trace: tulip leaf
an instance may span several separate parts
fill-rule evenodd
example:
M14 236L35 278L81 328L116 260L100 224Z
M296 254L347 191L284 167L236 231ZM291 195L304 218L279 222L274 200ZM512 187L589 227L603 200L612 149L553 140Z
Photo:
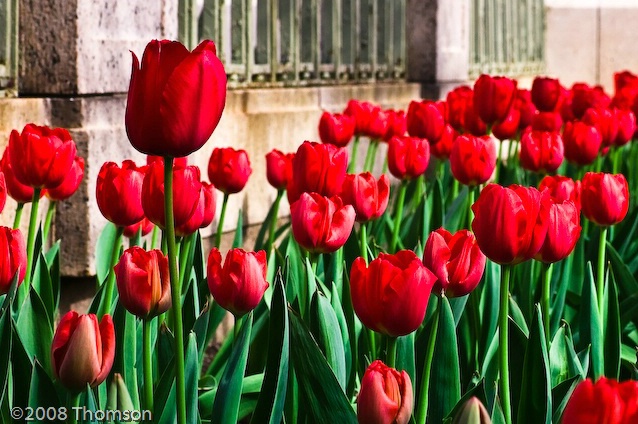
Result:
M330 303L336 315L338 322L344 349L344 355L346 371L346 381L349 381L350 373L356 372L353 368L352 348L348 328L348 324L342 307L342 303L336 285L333 284L331 288L331 296Z
M616 280L619 285L618 290L626 296L629 296L638 292L638 282L618 253L609 242L606 246L606 251L611 267L613 273L617 278Z
M432 366L429 385L429 406L427 416L431 422L441 422L452 410L461 397L460 376L459 355L455 321L450 304L446 296L441 296L438 311L438 326L432 363L437 365Z
M241 397L242 387L248 356L253 318L252 311L244 320L240 333L235 343L224 372L221 377L214 403L211 424L233 424L237 423Z
M573 346L573 342L571 332L568 324L564 323L557 331L551 343L551 347L549 353L551 376L552 387L556 387L561 383L575 376L580 376L584 378L585 374Z
M38 360L34 361L34 369L31 377L29 397L29 405L34 407L55 408L62 406L57 395L55 385Z
M236 223L234 240L233 241L232 248L242 248L243 246L243 216L242 211L240 208L238 211L237 223Z
M263 383L251 422L256 424L260 423L277 424L282 422L287 388L289 365L289 329L288 312L283 284L282 275L278 273L275 281L270 316L268 347L268 354Z
M86 388L80 395L79 406L80 410L74 410L77 411L75 417L78 418L78 423L91 424L99 424L96 418L96 414L95 413L99 408L98 404L93 393L93 391L88 384ZM69 413L75 413L72 409Z
M301 284L299 294L300 300L299 298L300 304L302 317L306 318L310 312L310 307L313 296L316 291L317 291L316 276L309 258L305 258L305 284Z
M57 301L50 272L48 268L46 260L41 251L36 260L35 267L33 275L32 284L33 289L36 291L42 300L50 322L53 322L55 311L57 307Z
M410 377L412 384L415 384L416 380L415 350L415 333L413 332L405 336L398 337L397 344L398 342L397 348L396 369L400 371L405 370Z
M549 360L540 307L536 305L526 350L523 368L522 385L518 406L518 422L527 422L551 424L552 411L551 402L551 382Z
M520 308L518 304L514 299L512 295L509 298L509 314L511 318L523 332L526 338L530 337L529 336L529 329L523 313Z
M53 335L53 325L49 318L46 308L42 300L33 287L29 292L26 300L22 306L21 311L16 323L16 328L25 349L32 361L36 358L40 361L45 369L50 370L50 352Z
M451 204L448 208L443 220L447 230L453 233L464 227L464 224L467 213L467 207L468 187L464 185L455 199L453 199Z
M271 205L265 218L261 225L255 240L254 250L257 251L264 249L264 242L266 234L269 230L273 219L278 219L274 216L275 212L275 201Z
M355 424L357 420L353 409L345 395L337 379L321 351L301 319L295 312L289 313L291 337L290 343L292 360L300 392L301 400L307 414L308 422Z
M596 380L604 374L604 342L599 310L598 311L596 292L591 262L588 262L587 267L588 271L586 280L583 285L582 296L581 295L582 303L580 313L580 343L584 346L591 343L591 364L593 377Z
M620 320L620 315L617 286L613 274L607 280L604 292L605 307L603 309L603 321L605 324L603 329L604 335L604 340L605 376L609 378L619 379L621 360L621 342L622 332Z
M11 332L12 336L11 345L11 362L13 375L12 376L14 382L30 382L33 369L33 363L26 350L23 343L20 338L15 322L11 319ZM29 384L13 384L13 406L25 407L28 405L29 393Z
M190 423L195 423L199 421L198 406L198 393L199 363L199 358L197 346L196 335L191 331L188 336L185 357L185 373L186 421Z
M565 308L565 302L568 288L574 261L574 255L569 255L566 259L554 265L554 274L560 268L560 276L557 282L556 296L551 303L550 320L550 335L555 334L558 330Z
M122 304L118 303L113 317L116 340L116 349L115 358L113 366L113 372L119 373L122 377L127 387L129 392L134 394L134 404L137 410L139 407L137 365L138 354L137 329L137 319L124 308Z
M114 246L118 237L118 230L114 223L108 222L100 234L97 241L95 256L96 264L96 277L99 285L103 284L108 276L111 266L111 260L113 253Z
M328 300L319 291L315 291L314 295L311 302L310 319L310 326L311 332L338 380L343 391L345 391L346 385L346 370L344 346L337 317Z
M0 313L0 364L8 364L11 359L12 347L11 319L10 314L3 310ZM0 400L4 399L8 392L9 370L9 365L0 367Z
M498 308L493 306L499 303L500 289L500 281L501 269L499 265L487 259L485 272L483 276L482 282L479 286L482 290L479 307L479 317L481 317L481 328L482 330L479 342L479 358L486 360L488 349L497 331L498 317Z
M581 376L575 376L562 382L554 388L552 389L553 421L554 423L558 423L568 401L577 385L583 380Z

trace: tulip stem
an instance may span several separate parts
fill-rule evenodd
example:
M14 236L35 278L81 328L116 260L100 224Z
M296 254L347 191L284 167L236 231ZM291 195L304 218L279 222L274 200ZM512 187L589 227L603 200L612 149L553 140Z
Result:
M511 424L511 413L510 398L509 375L508 344L508 324L509 302L509 291L511 268L509 265L501 265L501 280L500 299L499 316L498 320L499 326L499 342L498 351L500 371L499 386L499 393L501 400L501 404L506 424Z
M423 367L423 371L421 381L420 397L417 406L417 416L416 420L417 424L425 424L426 422L429 399L429 387L431 370L435 347L436 336L437 337L440 306L438 304L436 310L432 318L432 324L426 352L425 362Z
M606 242L608 227L601 227L599 239L598 259L597 276L597 291L598 309L602 317L602 315L604 298L603 293L604 295L605 263L605 258Z
M473 186L468 186L468 194L467 215L467 229L472 232L472 227L473 215L472 206L474 202L475 198L475 187Z
M219 249L220 247L223 228L223 223L224 223L227 206L229 194L225 193L224 194L221 213L219 221L215 238L215 247Z
M158 235L159 233L159 229L157 225L154 225L153 228L151 238L150 249L156 249Z
M348 165L347 172L350 174L354 173L356 169L357 154L359 143L359 136L357 135L354 139L353 143L352 152L349 164Z
M130 247L136 246L140 246L141 244L142 230L141 226L136 232L134 236L130 241Z
M368 147L364 164L363 172L371 172L374 166L374 163L378 146L379 143L375 140L370 140L370 143Z
M184 344L182 313L181 288L177 266L174 217L173 204L173 158L165 155L164 160L164 199L166 235L167 242L172 302L172 312L174 323L174 341L176 377L177 420L178 424L186 424L185 374L184 359L184 353L183 342ZM225 195L224 202L224 210L226 202L227 195Z
M502 152L503 142L501 141L500 140L499 145L498 152L495 171L494 178L494 182L499 183L500 171L500 170L502 163Z
M193 233L183 237L181 241L180 251L179 272L180 283L183 291L187 290L186 284L187 274L190 271L186 266L192 253L191 251L194 240L194 238L197 233Z
M20 223L24 206L24 202L18 202L15 214L13 225L13 229L17 229L20 227Z
M395 252L398 242L400 225L402 220L403 210L405 198L407 187L407 180L402 180L399 189L394 220L394 225L391 243L390 246L390 252Z
M376 334L373 330L369 329L367 329L366 328L369 341L369 345L370 361L371 362L377 359L376 348Z
M613 149L613 169L612 167L613 174L617 174L619 170L620 166L621 147L619 147Z
M278 212L281 200L285 191L284 189L279 189L273 207L273 214L271 218L268 243L266 251L268 257L270 257L275 238L276 227L277 227Z
M541 272L542 282L542 300L541 305L543 320L546 342L549 350L550 344L550 308L551 286L552 273L553 267L551 263L547 264L543 263Z
M398 342L398 338L389 336L387 339L386 360L386 365L391 368L395 368Z
M43 243L46 241L50 230L53 218L55 214L56 206L57 202L52 200L49 203L45 219L42 236Z
M151 333L151 320L146 318L143 322L143 362L144 384L145 409L150 411L153 415L153 379L152 356Z
M77 424L78 420L78 412L80 403L81 393L82 392L76 393L69 392L68 397L68 424Z
M368 262L368 258L367 239L367 232L366 223L362 222L360 225L360 246L361 256L364 260L367 266Z
M120 226L116 226L116 235L112 249L110 265L109 271L103 293L103 304L98 314L98 318L101 320L103 315L110 314L113 300L116 282L116 277L114 268L119 259L120 248L122 241L122 237L124 228Z
M24 282L26 284L27 290L30 286L31 279L31 275L33 268L33 259L35 243L36 230L38 213L38 210L41 188L34 188L31 207L27 246L27 267Z

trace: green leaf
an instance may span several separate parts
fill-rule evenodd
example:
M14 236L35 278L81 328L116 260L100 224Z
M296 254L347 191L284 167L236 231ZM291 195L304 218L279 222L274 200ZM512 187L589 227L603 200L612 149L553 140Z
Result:
M348 322L345 315L339 293L338 293L336 285L333 284L331 288L331 294L330 303L336 315L338 322L344 349L344 355L346 371L346 378L348 382L353 374L357 372L353 367L352 344L349 335Z
M536 305L526 351L523 368L522 387L518 407L518 422L527 422L551 424L552 413L551 400L551 384L549 360L540 307Z
M575 376L562 382L552 390L553 419L553 423L559 423L564 409L576 386L583 380L580 376Z
M32 284L33 289L36 291L42 300L50 322L53 322L55 313L57 308L56 297L54 293L53 282L44 256L41 251L37 258L33 275Z
M329 301L319 291L315 291L311 304L310 321L310 329L318 345L344 391L346 387L346 376L345 355L343 341L339 324L336 315Z
M91 424L98 424L98 422L95 418L95 413L99 408L98 404L93 393L92 389L87 385L86 389L82 392L80 396L79 407L85 409L80 409L76 416L78 419L78 423ZM73 411L69 411L69 413L73 413Z
M95 255L96 263L96 277L100 286L105 282L109 272L111 264L111 260L113 253L113 249L117 238L118 232L117 227L111 222L108 221L98 238Z
M243 216L241 208L240 210L239 208L235 234L232 247L235 248L239 248L243 247Z
M354 411L335 376L318 346L297 314L290 313L291 354L294 368L298 383L302 402L308 415L308 422L327 423L356 424L357 420Z
M609 378L619 379L621 360L621 342L622 332L620 320L620 315L617 286L612 273L612 278L607 278L607 283L605 287L604 294L605 306L603 312L603 321L605 324L603 329L604 337L605 376Z
M29 393L29 385L32 377L33 363L28 354L21 340L16 327L15 322L11 319L11 330L12 334L11 349L11 363L13 375L11 376L13 382L24 382L28 384L13 384L13 406L25 407L28 405Z
M463 228L467 209L468 186L463 186L458 195L452 202L446 212L444 219L447 231L454 232L459 229Z
M552 387L556 387L561 383L575 376L580 376L585 379L585 374L582 368L574 348L571 332L568 324L564 323L558 330L552 340L549 354L551 374Z
M428 418L430 422L437 423L441 422L452 410L461 397L460 377L459 356L455 322L451 307L447 297L442 296L439 306L438 315L438 328L436 336L435 347L430 378Z
M606 249L607 256L610 263L613 274L617 277L617 282L619 285L619 291L627 296L638 292L638 282L623 261L619 254L609 242L607 242Z
M188 340L185 355L185 369L186 421L190 423L195 423L199 421L198 406L198 392L199 362L199 358L197 346L196 335L191 331L188 336Z
M247 362L253 317L251 312L244 321L239 335L220 381L213 406L213 413L211 422L214 424L235 424L238 418L239 406L241 398L242 385Z
M592 262L588 262L587 267L587 279L583 285L581 313L580 320L580 343L584 346L591 343L591 357L592 373L595 380L604 375L604 348L603 329L602 331L600 316L597 304L596 291L591 263Z
M119 373L125 382L129 392L134 395L134 405L138 410L140 405L137 372L138 366L137 362L138 356L137 326L138 322L135 316L131 314L124 308L122 304L118 303L113 317L116 340L116 352L113 367L113 372ZM141 361L139 367L141 371Z
M268 348L268 355L263 384L252 418L250 423L259 424L263 423L274 424L282 423L287 388L289 365L289 332L288 313L282 277L278 272L275 282L271 306Z
M47 373L39 362L40 361L35 361L34 368L31 378L29 397L29 405L33 407L56 408L62 406L57 395L55 385Z
M415 346L415 331L405 336L398 337L397 344L398 342L397 348L396 369L400 371L405 369L414 385L416 381Z
M275 209L275 202L273 202L270 207L266 217L262 223L260 227L259 231L255 240L254 250L257 251L264 249L264 242L266 233L269 231L270 225L273 219L277 219L277 217L274 217Z
M21 309L20 314L16 323L16 328L25 349L28 354L31 361L37 358L41 363L45 369L50 370L50 352L53 335L53 325L49 318L46 308L42 300L33 287L29 293Z

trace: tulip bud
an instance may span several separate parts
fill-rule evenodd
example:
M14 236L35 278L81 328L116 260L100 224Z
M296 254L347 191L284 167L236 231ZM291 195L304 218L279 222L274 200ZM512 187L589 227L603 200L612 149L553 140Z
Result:
M272 186L278 190L285 189L291 179L292 171L292 163L296 153L291 153L285 154L276 149L274 149L266 155L266 166L267 180Z
M613 174L587 172L582 180L581 197L581 204L583 213L586 218L598 225L603 226L608 226L616 224L622 221L628 212L629 198L628 184L623 174Z
M406 132L407 126L405 111L399 110L396 111L391 109L386 111L388 118L388 129L382 140L388 142L392 137L399 136L404 136Z
M122 164L121 168L116 164L112 162L108 162L103 164L98 175L96 190L96 197L98 206L104 217L116 225L123 227L137 223L144 217L141 196L145 167L138 168L133 161L125 160Z
M60 321L53 338L51 350L51 363L56 378L70 391L79 392L85 389L87 384L94 388L102 383L108 375L113 365L115 354L115 333L112 319L109 314L104 315L99 325L95 314L81 315L74 311L69 311Z
M491 76L483 74L476 81L474 85L473 108L483 122L488 125L492 125L497 121L501 121L506 118L512 106L516 96L517 82L507 77Z
M426 172L430 158L430 150L428 140L412 137L394 137L389 141L388 152L388 168L391 174L397 178L402 179L413 179L418 177Z
M465 127L464 121L466 113L465 111L468 106L472 108L472 104L473 90L467 86L459 86L448 93L446 99L449 123L456 131L463 131Z
M558 203L570 200L574 203L576 207L580 210L581 206L580 199L581 185L580 181L575 181L570 178L558 175L553 176L547 175L541 181L539 185L539 191L547 190L554 201Z
M345 147L353 137L355 128L355 122L354 118L348 115L340 114L332 114L328 112L324 112L320 118L318 130L321 141L325 144L331 144L340 147Z
M365 222L379 218L386 210L389 198L389 190L390 186L389 179L384 173L377 182L371 173L367 172L355 175L347 175L343 185L343 189L341 195L344 204L352 205L356 213L356 222Z
M252 171L249 158L245 150L236 150L229 147L227 148L215 148L211 155L208 166L208 175L211 182L216 188L226 194L232 194L240 192L245 186Z
M413 100L409 106L406 119L407 123L407 130L411 137L426 139L431 143L436 143L442 135L446 124L445 119L445 111L446 105L442 102L438 102L427 100L419 102Z
M489 414L483 405L477 397L473 396L464 403L454 418L451 424L492 424Z
M390 119L389 114L378 106L374 106L370 112L369 118L367 122L367 125L364 129L364 135L368 137L372 140L382 140L388 132L390 124Z
M267 266L265 250L254 252L247 252L242 249L231 249L228 253L222 267L222 258L218 249L213 248L209 255L207 265L207 282L211 293L218 304L238 317L242 316L255 308L261 300L265 291L270 286L266 280Z
M382 253L367 266L364 259L360 257L355 260L352 266L350 276L351 296L353 304L353 308L363 325L373 330L392 337L396 337L409 334L417 329L423 321L432 288L436 280L436 276L427 268L423 264L413 251L403 250L393 255Z
M50 200L59 201L67 199L73 195L76 192L80 185L84 176L85 160L81 157L77 157L77 155L70 170L61 184L46 191L46 195Z
M526 131L521 138L521 142L520 161L523 168L534 172L538 172L542 173L553 172L560 166L563 161L564 153L564 147L562 139L559 133L554 132L532 131Z
M612 145L618 133L619 123L615 110L610 110L606 109L598 110L591 108L585 112L582 121L597 128L602 138L602 145L607 146Z
M563 131L564 157L569 161L578 165L587 165L593 163L599 153L602 142L602 137L597 128L580 121L574 122L567 122Z
M621 146L627 144L632 138L636 130L636 118L634 113L628 110L623 110L619 109L615 111L618 122L618 131L614 140L613 141L614 146Z
M412 414L414 404L412 383L406 371L398 371L385 365L381 360L375 360L366 370L362 379L360 391L357 400L357 414L358 422L362 424L407 424Z
M0 226L0 295L6 294L9 290L17 271L18 275L17 284L20 285L23 281L25 276L27 264L26 244L23 235L19 229L12 229L4 226Z
M171 294L168 259L160 250L146 251L138 246L126 249L115 267L115 271L120 303L132 314L143 319L150 319L168 310L171 305Z
M32 201L34 191L33 187L21 183L17 179L13 171L8 152L8 148L6 148L0 161L0 169L4 175L7 194L18 203L27 203ZM40 198L44 195L47 189L42 189L40 193Z
M369 126L369 122L372 116L372 112L375 106L368 102L364 102L352 99L348 103L346 108L343 113L355 119L355 135L366 135L366 131Z
M486 258L479 248L474 234L466 230L461 230L453 235L445 229L441 228L429 234L425 247L423 259L424 265L434 273L437 279L432 290L437 294L445 293L448 298L464 296L474 290L480 282L485 268Z
M509 112L505 119L498 121L493 125L492 130L492 134L498 139L502 141L516 138L519 129L520 117L520 111L515 107L511 107Z
M497 155L495 143L493 139L487 136L479 137L468 134L466 135L458 136L454 142L450 156L450 168L453 176L461 183L465 185L475 186L484 183L489 180L496 166Z
M545 263L554 263L566 258L574 249L581 233L580 218L580 211L572 201L568 200L561 202L550 201L548 220L548 228L546 237L540 250L535 256L536 259Z
M531 94L532 101L538 110L542 112L550 112L555 110L561 95L561 86L558 79L537 76L532 83Z

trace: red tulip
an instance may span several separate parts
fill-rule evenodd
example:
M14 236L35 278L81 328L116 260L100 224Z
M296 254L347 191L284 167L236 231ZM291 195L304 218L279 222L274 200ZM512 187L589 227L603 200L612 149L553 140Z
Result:
M423 260L424 265L434 273L437 279L432 291L439 294L444 292L447 297L459 297L468 294L476 288L482 277L485 268L486 258L479 248L474 234L466 230L460 230L453 235L443 228L431 232L426 242Z
M124 227L123 235L128 238L132 238L136 236L139 230L141 237L148 235L152 231L154 226L152 222L145 217L142 220L134 224Z
M0 226L0 295L8 293L12 282L17 272L18 272L17 284L20 285L23 281L25 276L27 264L27 255L24 237L19 229L14 230L8 227Z
M56 378L68 389L74 392L79 392L85 389L87 384L94 388L102 383L108 375L113 365L115 354L115 334L113 322L109 314L104 315L99 325L95 314L80 315L74 311L70 311L61 318L53 338L51 350L51 363Z
M602 146L610 146L614 141L618 132L619 122L615 112L615 110L603 109L598 110L591 108L585 112L582 120L589 125L596 127L600 133L602 138Z
M492 134L498 139L502 141L516 138L519 129L520 117L520 111L516 107L512 107L509 112L507 116L504 120L498 121L493 125L492 130Z
M328 112L324 112L320 118L318 131L322 143L328 144L332 144L338 147L345 147L353 137L355 128L355 121L353 117L343 114L332 114Z
M137 167L132 160L124 160L121 168L113 162L108 162L103 164L98 175L96 190L96 197L98 206L104 217L116 225L124 227L139 222L144 216L141 198L145 167Z
M638 414L636 406L638 402L638 381L628 381L620 383L612 379L602 377L595 383L588 379L578 384L568 401L562 416L561 424L597 424L601 423L620 424L630 424L638 422Z
M565 126L563 134L564 152L564 157L569 161L578 165L587 165L592 163L597 157L601 147L602 141L602 136L596 127L578 121L576 122L567 122Z
M200 149L210 137L218 124L225 106L226 94L226 73L221 62L217 57L214 43L206 39L196 49L191 52L179 42L164 40L153 40L145 48L141 64L134 53L131 79L126 108L126 130L131 143L138 151L151 155L181 157Z
M518 110L520 115L519 122L519 130L524 130L532 124L533 118L537 112L537 108L533 103L531 99L531 94L530 90L522 89L517 89L517 96L515 100L514 107Z
M344 205L342 200L338 195L328 198L316 193L302 193L301 197L291 205L291 219L293 235L298 244L307 250L314 253L332 253L344 245L351 233L355 219L355 211L351 205Z
M463 403L463 404L456 414L451 424L492 424L490 416L485 407L477 397L473 396L472 397Z
M229 147L227 148L215 148L210 157L208 167L208 175L211 182L216 188L226 194L232 194L240 192L245 186L252 171L251 165L246 151L242 149L238 150Z
M366 135L366 131L369 125L369 122L371 118L372 110L376 107L368 102L357 101L353 99L348 102L346 109L344 110L344 114L353 117L355 121L355 135Z
M442 135L446 125L445 118L445 103L438 101L423 100L422 102L412 101L409 106L406 119L407 123L407 130L410 136L417 138L425 138L431 143L436 143Z
M474 107L474 103L473 99L469 99L468 104L465 110L465 114L463 119L464 125L464 131L475 136L482 136L487 135L487 126L483 120L479 116Z
M430 142L430 151L431 155L439 159L444 160L450 156L454 141L458 135L451 125L446 125L442 135L436 143Z
M494 77L483 74L477 80L474 85L473 108L483 122L490 126L496 122L504 120L508 114L516 96L517 82L507 77Z
M188 220L180 225L175 227L175 234L182 237L195 233L200 228L204 228L210 225L214 219L216 207L215 194L213 185L202 181L199 197L199 200L193 213Z
M638 76L627 70L622 71L614 73L614 90L617 92L622 89L628 87L634 87L638 89Z
M20 135L15 129L11 133L8 146L8 153L12 169L16 178L21 183L36 188L52 188L61 184L71 168L76 154L76 146L67 129L57 128L52 129L45 126L37 126L33 124L27 124Z
M288 199L291 204L298 199L304 191L310 193L314 192L329 197L340 193L345 178L348 161L348 155L346 150L334 146L305 141L298 149L292 162L292 177L289 181L287 188Z
M173 167L173 204L174 224L176 228L185 224L195 212L200 200L201 192L200 171L197 166L188 166L184 168L180 167ZM158 162L150 165L143 180L142 189L142 202L143 214L152 222L162 228L165 228L164 197L164 165Z
M481 184L489 180L496 166L497 153L495 144L492 138L487 136L481 137L477 137L468 134L457 137L453 144L450 156L450 167L452 174L460 183L473 186Z
M4 174L0 168L0 213L1 213L5 206L7 197L7 187L5 178Z
M526 131L523 135L521 139L520 161L523 168L535 172L545 173L554 171L560 166L563 161L564 153L564 148L562 139L559 133L555 132L531 131Z
M361 382L361 386L357 400L357 414L358 422L362 424L407 424L412 414L414 404L413 387L407 371L398 371L385 365L381 360L374 360L366 370Z
M561 95L561 86L559 80L547 77L536 77L533 82L531 92L532 101L538 110L542 112L551 112L555 110Z
M429 145L426 139L422 139L413 137L394 137L389 141L388 152L388 167L391 174L400 179L411 179L416 178L425 173L429 164L430 156Z
M168 310L171 306L171 293L168 258L159 250L146 251L140 247L135 246L125 250L115 268L115 272L119 296L119 302L132 314L143 319L150 319Z
M621 146L627 144L632 138L636 130L637 126L636 122L636 118L633 112L626 110L616 109L616 116L618 124L618 131L614 140L613 141L614 146Z
M270 286L266 279L267 267L266 254L264 250L257 252L247 252L242 249L232 249L228 252L222 267L222 258L218 249L213 248L209 255L207 265L207 275L208 287L216 302L225 309L231 312L236 316L242 316L255 308L261 300L265 291Z
M60 185L47 190L46 195L50 200L59 201L67 199L73 195L76 192L80 185L84 176L85 160L81 157L76 157L72 166L68 174Z
M572 87L571 91L572 95L571 104L572 111L575 117L579 120L585 113L588 108L600 109L606 109L611 104L611 99L606 95L601 87L597 86L595 87L591 87L583 83L575 83Z
M545 263L553 263L564 259L573 251L580 236L581 231L580 220L580 210L570 199L562 202L551 201L549 209L548 226L546 237L544 242L541 248L534 258Z
M494 184L490 184L481 191L477 201L471 206L475 216L471 224L479 246L485 255L494 262L501 264L516 264L530 259L538 253L546 237L548 223L550 198L547 192L540 192L534 188L529 188L516 185L504 187Z
M555 132L559 131L562 127L563 123L562 118L560 114L555 112L539 112L533 116L531 127L532 127L532 130L540 131Z
M623 174L613 174L587 172L582 180L581 199L582 211L586 218L598 225L603 226L608 226L616 224L622 221L628 212L629 200L628 184Z
M188 166L188 157L184 156L186 157L180 157L174 158L173 162L173 166L178 167L184 167ZM162 156L148 155L147 156L147 162L146 160L147 165L150 165L156 162L161 162L163 165L164 159Z
M383 140L385 136L388 132L390 124L390 118L389 113L377 106L375 106L370 113L369 119L365 128L363 129L364 135L368 137L372 140Z
M421 324L424 318L431 291L437 277L428 269L424 265L414 252L407 250L402 250L393 255L382 253L367 266L365 260L360 257L355 260L352 266L350 275L351 295L354 310L359 318L363 325L377 332L393 337L406 335L416 330Z
M274 149L266 155L266 170L268 182L275 188L279 190L285 189L289 182L292 174L292 164L295 154L291 153L285 154L276 149Z
M392 137L397 136L404 136L406 132L407 125L405 112L401 110L394 110L390 109L385 111L387 115L388 119L388 126L387 131L384 137L383 136L383 141L389 141Z
M0 161L0 169L4 175L6 186L6 190L8 195L17 202L22 203L27 203L32 201L34 191L33 187L21 183L17 179L11 165L7 148L4 152L1 160ZM42 189L40 195L41 198L45 193L47 189Z
M378 182L370 172L366 172L355 175L347 175L343 185L343 188L340 196L345 204L352 205L356 213L356 222L365 222L379 218L385 211L388 205L390 184L389 179L386 174L381 175Z
M580 197L581 185L580 181L575 181L570 178L558 175L553 176L547 175L541 181L539 185L539 191L548 190L549 195L554 201L559 203L564 201L571 200L580 211Z
M446 99L449 123L456 131L463 131L466 127L464 122L467 108L473 109L472 103L473 93L471 88L467 86L459 86L448 93Z

